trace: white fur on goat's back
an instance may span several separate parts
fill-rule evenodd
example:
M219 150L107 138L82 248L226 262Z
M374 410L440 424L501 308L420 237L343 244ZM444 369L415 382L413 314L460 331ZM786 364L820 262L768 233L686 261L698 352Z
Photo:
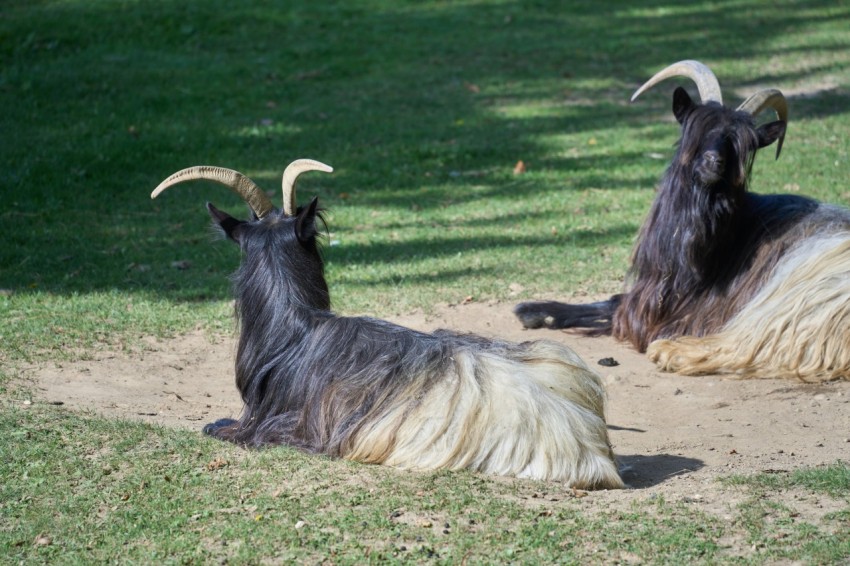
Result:
M485 473L565 482L574 487L623 487L609 443L604 415L604 392L599 378L570 349L555 343L542 341L523 344L524 351L505 354L461 348L454 352L452 368L422 395L414 406L409 402L419 388L414 382L410 392L398 396L399 403L364 423L345 458L411 469L469 469Z
M850 233L813 235L799 244L785 256L768 281L749 303L716 334L700 337L685 337L674 340L659 340L649 346L648 355L663 369L691 375L714 373L738 373L741 377L796 378L806 381L823 381L842 378L850 380Z

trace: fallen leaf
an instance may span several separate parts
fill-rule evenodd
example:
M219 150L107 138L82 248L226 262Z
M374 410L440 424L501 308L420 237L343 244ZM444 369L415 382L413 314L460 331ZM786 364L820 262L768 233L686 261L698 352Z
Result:
M185 402L185 398L184 400L178 393L171 391L163 391L163 393L169 395L173 395L179 400ZM183 369L181 368L176 368L179 369Z
M228 461L220 457L213 460L207 464L207 470L214 471L220 469L229 465Z

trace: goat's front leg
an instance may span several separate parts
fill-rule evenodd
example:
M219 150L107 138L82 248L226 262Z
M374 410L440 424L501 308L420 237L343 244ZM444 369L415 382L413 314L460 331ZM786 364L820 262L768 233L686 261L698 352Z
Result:
M211 423L209 423L202 428L202 433L216 438L227 439L228 435L224 434L225 430L237 423L236 419L224 418Z
M701 338L693 337L683 337L676 339L663 339L652 342L647 349L647 356L661 371L678 373L684 375L701 375L723 372L722 362L714 356L716 349L713 345L710 337Z

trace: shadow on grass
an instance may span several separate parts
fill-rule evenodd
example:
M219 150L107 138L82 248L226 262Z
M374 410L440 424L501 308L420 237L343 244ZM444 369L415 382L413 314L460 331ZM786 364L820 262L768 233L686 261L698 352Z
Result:
M744 83L732 73L717 72L725 88L793 83L816 73L844 72L839 55L798 72L777 73L765 62L790 55L776 38L807 26L828 28L848 19L850 10L828 1L763 3L755 0L730 3L641 0L615 7L587 0L573 2L421 3L327 1L294 5L290 2L158 1L130 4L118 1L33 3L3 10L0 103L16 110L0 116L0 179L5 197L0 204L0 288L23 292L32 287L61 295L107 289L141 289L171 297L224 298L228 290L218 279L233 269L233 256L209 251L200 188L177 189L162 202L149 203L149 191L165 176L186 166L206 162L238 169L270 188L279 183L279 171L291 159L308 155L335 165L338 175L310 182L321 195L357 195L355 206L440 208L519 196L527 202L566 190L651 188L664 166L644 161L645 146L675 140L675 129L642 131L670 110L665 96L648 97L639 108L626 103L630 93L653 72L686 54L723 68L744 60L764 61L764 70ZM328 254L337 261L390 263L418 255L445 255L469 249L550 245L551 238L442 238L380 242ZM795 116L820 118L847 111L850 96L838 88L790 99ZM623 240L635 227L617 226L601 234L573 232L571 245L590 246ZM801 57L846 50L849 42L815 36L790 56ZM519 158L530 162L541 176L519 184L509 172ZM564 136L586 133L605 137L589 150L583 137L562 148ZM194 266L186 276L167 266L185 259ZM496 215L468 223L474 228L504 221ZM447 280L465 271L443 272Z
M392 263L404 259L408 260L425 257L446 257L473 251L492 250L503 248L525 248L530 250L540 246L556 243L551 236L524 235L520 237L506 236L488 236L484 237L468 236L446 237L430 237L423 241L415 240L400 242L378 242L365 245L347 245L341 248L330 248L325 254L331 258L348 263ZM596 230L573 230L563 236L561 241L580 246L587 245L598 246L617 241L634 232L635 227L630 225L618 225L606 229Z

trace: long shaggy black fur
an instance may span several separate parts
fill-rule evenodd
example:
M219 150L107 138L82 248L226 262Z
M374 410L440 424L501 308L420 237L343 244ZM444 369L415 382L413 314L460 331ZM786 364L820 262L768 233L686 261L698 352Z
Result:
M626 291L606 301L585 305L534 302L519 304L514 311L526 327L575 328L591 334L611 334L642 351L656 338L689 335L700 336L716 331L746 303L763 283L794 239L788 235L819 207L813 199L788 195L762 196L748 192L748 181L756 151L774 142L784 134L786 122L776 121L757 127L751 114L732 110L714 102L696 105L681 86L673 94L673 112L683 129L673 161L664 175L647 218L640 231L632 259Z
M413 376L441 376L449 360L448 349L466 341L480 346L474 338L445 334L426 335L380 320L362 317L338 317L329 312L330 299L323 273L323 262L316 240L318 236L317 221L321 221L316 198L293 219L277 212L262 222L239 222L208 204L210 212L227 236L242 246L244 259L233 279L236 292L236 313L242 330L237 351L236 382L246 408L238 421L214 423L204 430L215 437L250 446L284 444L337 457L347 451L344 442L352 437L364 416L395 400L395 395L404 390L399 382ZM291 224L291 229L282 229L281 223Z

